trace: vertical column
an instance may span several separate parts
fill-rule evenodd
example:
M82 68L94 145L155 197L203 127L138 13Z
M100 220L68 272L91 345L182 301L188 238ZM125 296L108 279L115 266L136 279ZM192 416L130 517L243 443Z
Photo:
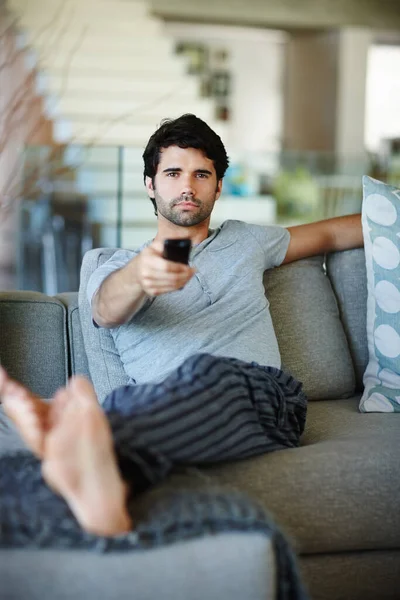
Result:
M372 34L370 30L358 28L346 28L329 31L292 32L288 42L286 60L286 74L283 148L289 150L304 151L308 150L332 152L340 156L353 156L363 154L364 149L366 75L368 50L372 40Z
M338 52L339 36L337 31L292 31L289 36L286 51L286 64L285 68L283 150L305 151L310 150L332 152L335 146L336 102L338 74Z

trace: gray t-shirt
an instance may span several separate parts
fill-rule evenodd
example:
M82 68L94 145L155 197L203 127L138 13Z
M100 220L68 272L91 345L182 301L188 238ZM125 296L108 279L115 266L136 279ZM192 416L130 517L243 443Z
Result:
M127 374L138 383L161 381L188 357L199 352L231 357L280 368L280 354L263 285L263 271L281 264L285 257L290 239L289 230L278 226L257 226L230 219L213 231L209 237L192 249L190 262L198 271L183 289L148 299L143 306L128 323L110 330ZM124 265L142 250L144 246L136 250L119 250L92 274L88 283L87 296L90 303L96 290L107 276Z

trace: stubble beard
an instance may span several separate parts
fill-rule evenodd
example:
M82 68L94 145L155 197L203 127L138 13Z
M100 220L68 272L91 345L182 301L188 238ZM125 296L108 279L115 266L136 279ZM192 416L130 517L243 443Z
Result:
M162 215L166 219L175 225L188 227L195 226L203 222L210 216L213 209L214 202L210 208L209 204L205 206L200 199L194 198L191 196L185 196L177 198L169 202L165 201L159 194L155 193L155 199L158 213ZM198 207L197 210L179 210L179 204L184 201L189 201L194 203Z

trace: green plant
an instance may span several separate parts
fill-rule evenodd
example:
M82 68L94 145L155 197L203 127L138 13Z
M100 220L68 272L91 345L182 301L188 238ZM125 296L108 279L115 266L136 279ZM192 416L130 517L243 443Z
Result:
M319 196L317 183L309 171L302 167L297 167L294 171L282 170L276 177L273 184L273 194L277 203L277 210L278 216L287 217L300 218L312 216L318 208L318 200Z

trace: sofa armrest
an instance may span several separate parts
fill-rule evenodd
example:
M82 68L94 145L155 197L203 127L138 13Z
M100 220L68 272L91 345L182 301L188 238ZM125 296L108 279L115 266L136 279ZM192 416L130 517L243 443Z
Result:
M1 325L0 358L1 363L11 376L30 388L33 392L43 397L51 397L59 387L65 385L68 377L68 347L66 310L64 305L57 299L38 292L24 291L14 291L10 292L0 292L0 321Z

